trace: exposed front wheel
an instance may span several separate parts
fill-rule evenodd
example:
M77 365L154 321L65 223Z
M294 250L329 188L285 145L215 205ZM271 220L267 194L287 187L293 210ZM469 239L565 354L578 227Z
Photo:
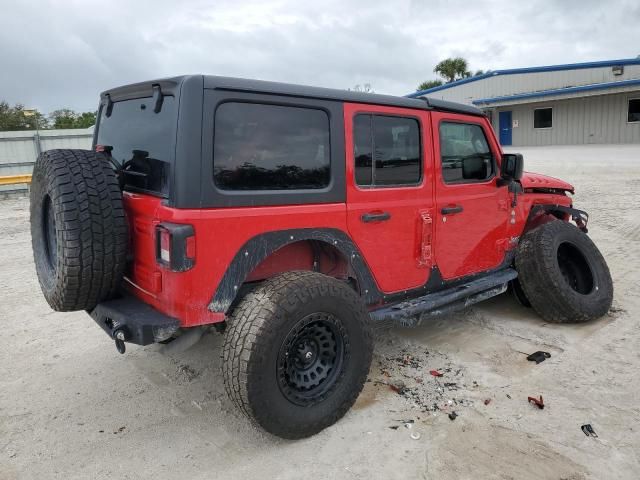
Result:
M295 439L310 436L333 424L343 416L354 403L364 384L369 370L373 348L368 315L360 298L349 285L336 279L315 272L289 272L270 279L243 299L235 309L230 319L223 351L223 376L228 395L243 412L267 431L283 438Z
M608 267L603 257L595 245L587 235L571 224L557 220L542 225L526 233L519 246L516 258L516 266L522 288L532 307L546 320L554 322L581 322L597 318L607 313L611 306L613 295L612 281Z

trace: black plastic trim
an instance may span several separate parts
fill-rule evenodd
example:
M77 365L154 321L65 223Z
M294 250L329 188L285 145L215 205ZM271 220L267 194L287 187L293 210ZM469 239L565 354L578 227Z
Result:
M204 165L202 150L202 139L203 107L204 97L202 76L191 76L186 78L180 86L179 95L179 102L176 135L176 143L175 164L171 178L169 206L177 208L201 208L201 198L202 172ZM162 86L163 93L166 87Z
M465 306L485 298L496 295L505 291L509 282L517 277L517 272L511 268L507 268L448 287L437 292L433 292L389 306L386 306L371 312L371 320L376 321L386 321L399 322L405 325L410 326L419 324L419 315L426 313L437 315L446 313Z
M224 275L209 305L210 310L216 312L226 312L231 305L247 276L265 259L274 252L286 245L299 241L312 240L330 245L336 248L345 256L357 278L359 289L367 304L379 302L382 298L374 279L360 252L347 234L340 230L331 228L320 229L293 229L265 233L254 237L245 243L235 256Z
M556 204L537 204L532 207L527 218L527 224L537 215L541 212L549 213L553 214L555 212L561 214L569 214L576 224L579 229L585 233L588 233L587 224L588 224L589 216L587 212L574 208ZM562 220L562 218L558 215L555 216Z
M130 295L125 295L124 297L99 303L92 311L87 312L113 340L117 331L122 331L126 342L142 345L146 345L167 340L181 327L179 321L160 312L151 306Z

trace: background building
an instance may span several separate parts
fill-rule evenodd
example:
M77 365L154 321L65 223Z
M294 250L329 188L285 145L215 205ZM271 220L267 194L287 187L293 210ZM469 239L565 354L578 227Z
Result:
M485 111L489 117L502 145L516 145L520 146L605 143L640 143L640 58L493 71L408 95L412 97L426 96L474 105Z

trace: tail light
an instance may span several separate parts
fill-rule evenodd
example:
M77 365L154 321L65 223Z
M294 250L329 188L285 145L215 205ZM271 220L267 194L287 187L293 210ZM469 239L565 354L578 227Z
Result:
M186 271L192 268L195 263L195 236L193 227L191 225L177 224L163 222L156 226L156 259L159 264L173 271L180 272Z
M95 147L95 151L98 153L102 153L111 154L113 147L114 146L97 144Z

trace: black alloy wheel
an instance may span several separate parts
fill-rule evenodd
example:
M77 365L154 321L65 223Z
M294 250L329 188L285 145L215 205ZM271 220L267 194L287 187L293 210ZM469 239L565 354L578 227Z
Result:
M286 337L280 350L277 367L280 388L285 397L293 403L303 406L309 406L322 400L327 391L335 384L336 379L341 372L345 355L345 348L349 348L345 340L345 332L339 318L327 313L314 313L302 319Z

